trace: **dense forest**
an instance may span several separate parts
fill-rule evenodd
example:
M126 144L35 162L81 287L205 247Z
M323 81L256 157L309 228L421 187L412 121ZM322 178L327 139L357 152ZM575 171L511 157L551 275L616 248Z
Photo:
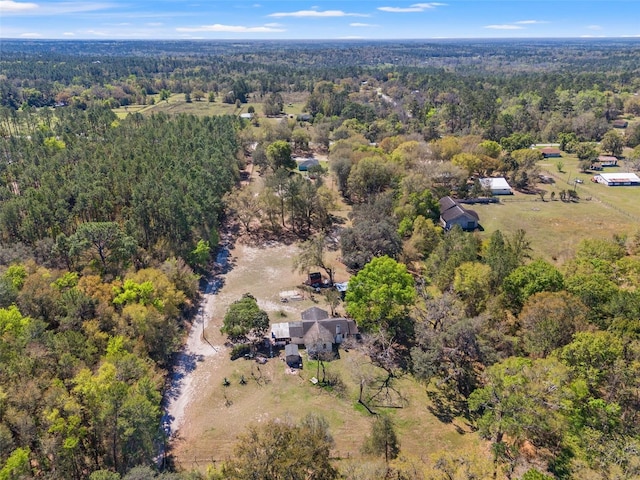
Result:
M194 272L206 267L210 246L217 243L222 196L238 178L236 123L229 117L132 117L119 122L108 108L96 106L83 110L57 110L39 118L38 126L20 125L20 134L3 138L2 250L1 311L2 352L0 358L2 460L7 472L29 469L30 462L37 462L37 471L50 472L51 478L84 478L90 471L107 467L119 472L152 460L161 439L159 427L161 388L170 357L180 345L182 327L198 296L198 276Z
M524 479L565 478L635 478L640 475L640 338L640 242L637 232L619 232L609 240L583 239L570 261L558 266L534 255L526 231L492 232L487 240L456 227L446 231L439 225L440 197L473 198L488 196L477 178L500 173L520 192L536 196L542 153L529 147L536 142L553 142L591 168L599 153L613 155L640 170L640 44L636 41L574 41L401 42L107 42L3 41L0 78L0 478L136 479L141 478L255 478L256 469L269 465L267 478L285 478L291 467L282 458L301 458L293 478L376 478L343 473L329 461L330 435L321 417L254 427L239 440L236 457L207 472L155 472L155 459L165 439L160 424L164 380L199 300L198 281L211 265L223 222L245 235L300 240L299 268L317 267L332 275L326 252L339 247L341 260L353 275L343 306L364 334L370 361L388 372L387 386L401 373L412 375L427 387L438 419L465 418L490 445L491 475ZM160 103L174 92L215 103L261 103L266 111L258 123L231 116L168 115L164 113L115 115L114 107ZM383 415L374 425L369 447L386 458L385 475L401 478L483 478L484 466L443 462L413 471L393 462L399 455L391 423ZM327 153L329 169L314 167L311 181L296 173L292 153L307 154L313 150ZM258 169L265 185L258 193L238 186L246 161ZM301 93L308 122L282 115L285 96ZM340 226L331 212L338 201L352 206L348 227ZM246 297L247 309L265 330L265 315ZM616 119L631 120L623 134L613 127ZM247 331L224 327L246 344Z

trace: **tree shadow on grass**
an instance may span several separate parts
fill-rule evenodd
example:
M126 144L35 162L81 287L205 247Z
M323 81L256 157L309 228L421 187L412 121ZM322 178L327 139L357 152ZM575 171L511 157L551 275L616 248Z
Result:
M429 390L427 394L431 401L431 405L428 408L431 413L443 423L452 423L456 417L465 416L467 415L465 402L457 395L439 389L437 390Z

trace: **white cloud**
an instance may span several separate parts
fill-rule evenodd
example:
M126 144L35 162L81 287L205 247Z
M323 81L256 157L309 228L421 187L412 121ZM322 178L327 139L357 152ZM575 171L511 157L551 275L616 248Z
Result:
M20 37L23 38L41 38L42 36L42 34L33 32L27 32L20 34Z
M365 28L370 27L378 27L380 26L375 24L361 23L356 22L354 23L350 23L349 26L354 27L361 27Z
M271 23L265 23L264 26L267 27L271 27L275 28L282 27L285 25L279 23L273 22Z
M497 25L488 25L483 28L501 30L519 30L525 28L523 27L518 25L508 24L499 24Z
M165 25L161 22L149 22L144 25L151 27L159 27Z
M19 2L12 0L0 0L0 13L4 15L21 15L40 16L63 15L73 13L94 11L112 8L115 4L107 3L98 3L77 1L70 2L43 3L39 4L35 3Z
M518 21L514 23L524 25L541 24L545 24L550 23L546 21L534 20L524 20L522 21Z
M108 33L104 31L92 30L87 30L86 33L89 34L103 37L109 35Z
M316 18L339 17L353 16L364 17L369 16L365 14L352 13L348 13L340 10L327 10L323 11L317 10L300 10L302 11L290 12L280 12L274 13L267 15L270 17L312 17Z
M67 36L72 37L70 36L75 36L75 33L73 32L65 32L64 31L63 36Z
M78 31L77 33L83 37L90 36L94 36L104 38L134 38L132 39L150 38L151 32L146 30L128 29L118 29L114 30L110 29L104 30L87 29L89 30Z
M36 9L38 8L38 4L32 3L18 2L11 0L0 1L0 12L4 14L4 13L15 12L23 12Z
M252 27L244 26L239 26L216 24L211 25L205 25L197 27L179 27L175 29L180 32L220 32L243 33L261 33L280 32L284 32L284 29L265 26Z
M386 12L397 13L403 13L422 12L426 10L433 9L440 6L446 6L447 4L443 3L431 2L429 3L419 3L411 5L408 7L391 7L387 6L383 7L378 7L378 10Z
M592 30L602 30L602 27L599 25L590 25L585 28Z

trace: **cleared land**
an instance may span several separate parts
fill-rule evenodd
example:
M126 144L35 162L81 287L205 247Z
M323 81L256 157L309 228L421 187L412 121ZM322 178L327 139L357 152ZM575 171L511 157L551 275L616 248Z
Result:
M322 294L306 292L300 287L306 276L292 271L293 258L298 252L297 246L274 242L247 243L240 241L230 249L230 270L220 277L222 285L218 293L205 296L204 310L205 326L198 324L189 343L190 349L199 355L195 370L188 375L182 394L177 400L178 421L174 426L175 437L171 443L171 452L179 469L205 469L207 464L224 460L231 455L237 437L248 425L276 418L297 420L310 413L323 415L327 420L337 446L331 454L342 464L356 462L361 456L362 443L370 428L371 416L358 402L360 379L364 376L382 375L363 354L355 350L341 351L341 359L325 364L327 374L339 377L343 387L327 390L312 384L310 379L318 374L317 363L307 359L303 351L304 369L294 374L286 368L282 353L262 366L252 360L239 359L231 362L224 338L219 331L228 306L247 292L255 296L261 308L267 311L272 323L298 320L302 311L313 305L331 311ZM404 408L376 409L390 413L396 423L403 455L429 463L432 455L446 451L460 451L486 453L486 446L461 419L449 424L441 423L429 410L430 401L423 386L408 376L397 380L396 385L406 400ZM306 296L302 301L280 302L280 291L298 289ZM347 281L349 275L336 259L340 251L331 253L336 281ZM345 221L349 208L340 203L334 214ZM259 185L261 180L254 171L253 185ZM226 377L230 385L223 386ZM240 384L243 376L247 384Z
M233 104L222 103L219 94L214 102L209 102L206 97L199 101L185 102L185 94L173 94L166 100L160 100L159 95L148 96L154 99L154 105L131 105L114 109L113 110L119 118L125 118L128 114L141 113L146 115L160 112L177 115L183 113L200 116L217 115L238 115L248 112L249 107L253 106L258 120L264 120L262 100L253 100L243 104L238 108ZM283 113L287 115L296 115L302 113L306 100L306 95L300 94L296 95L283 96L285 102L284 104Z
M591 182L594 172L586 173L579 172L577 158L570 156L559 159L546 159L539 164L545 173L554 177L555 184L538 184L539 189L548 191L543 202L538 195L528 195L517 193L513 196L501 197L501 204L477 205L469 206L480 215L480 223L484 229L481 235L488 238L496 229L505 232L512 232L518 229L524 229L532 245L534 255L561 264L574 254L575 248L583 238L611 239L614 234L623 234L632 235L637 232L640 219L640 187L611 187ZM564 202L559 199L561 190L575 189L579 197L578 202ZM626 171L624 165L606 168L605 172ZM557 171L556 163L560 159L564 165L561 173ZM551 200L551 192L555 192L555 200ZM575 179L580 179L583 183L575 183Z
M345 386L343 391L328 391L310 383L310 378L316 375L316 363L307 361L304 355L304 369L295 375L288 372L282 358L270 359L264 366L246 359L230 360L228 347L223 347L224 340L219 331L226 308L246 292L251 292L259 301L260 306L268 312L272 322L299 319L300 311L315 305L329 310L321 295L295 302L280 303L279 291L296 288L304 278L291 272L291 260L297 252L295 247L283 245L266 245L260 248L239 244L231 251L233 268L224 277L224 286L210 302L203 343L210 342L209 348L219 350L218 354L205 356L192 374L190 401L186 404L181 425L172 444L177 467L185 469L204 468L209 462L223 460L231 455L236 437L250 424L276 418L298 419L309 413L321 414L327 418L336 443L334 456L346 460L360 457L362 438L369 432L371 417L357 402L359 379L363 372L373 373L367 359L357 351L341 352L341 359L326 364L327 373L339 375ZM427 459L434 453L454 449L465 451L483 449L483 444L468 426L459 421L454 424L443 424L427 409L430 403L423 386L408 377L398 380L398 389L408 398L405 408L388 410L396 421L404 455ZM222 386L225 378L231 383L228 387ZM247 381L246 386L239 383L243 376Z

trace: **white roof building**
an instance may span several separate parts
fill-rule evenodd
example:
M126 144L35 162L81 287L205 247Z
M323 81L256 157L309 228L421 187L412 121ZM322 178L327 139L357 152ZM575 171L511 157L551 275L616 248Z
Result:
M513 191L507 181L504 177L489 177L487 178L482 178L479 180L482 187L486 189L490 190L493 195L512 195Z
M599 183L609 186L635 186L640 185L640 178L634 173L601 173L593 176L593 181Z

